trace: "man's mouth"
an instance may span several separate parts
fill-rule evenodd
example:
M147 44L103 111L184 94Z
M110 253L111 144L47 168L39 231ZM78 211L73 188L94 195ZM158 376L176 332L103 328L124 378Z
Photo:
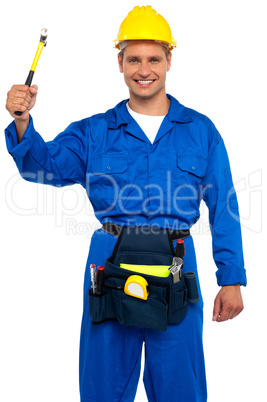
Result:
M148 86L152 84L155 80L135 80L136 83L140 86Z

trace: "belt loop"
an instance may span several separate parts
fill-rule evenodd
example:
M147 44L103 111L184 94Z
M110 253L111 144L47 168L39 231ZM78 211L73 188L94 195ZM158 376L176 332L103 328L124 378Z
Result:
M172 231L168 228L167 227L167 231L169 242L169 244L171 252L172 255L175 256L175 251L173 246Z
M119 237L122 230L122 227L118 225L113 222L105 222L102 226L102 230L105 231L110 234L114 235L115 237Z

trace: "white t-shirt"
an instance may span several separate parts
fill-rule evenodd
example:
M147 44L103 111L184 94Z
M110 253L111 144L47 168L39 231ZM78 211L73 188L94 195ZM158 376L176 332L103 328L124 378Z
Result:
M131 115L136 121L148 138L150 141L152 145L154 141L154 140L165 116L154 116L146 115L134 112L129 106L127 101L126 105L128 110Z

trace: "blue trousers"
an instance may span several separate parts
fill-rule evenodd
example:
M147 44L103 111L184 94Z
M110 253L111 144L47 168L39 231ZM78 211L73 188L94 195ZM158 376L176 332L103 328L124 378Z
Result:
M90 287L90 264L103 265L106 258L110 256L117 239L99 229L94 234L92 238L84 284L84 308L81 332L80 351L80 388L81 402L130 402L134 401L140 374L142 345L145 344L145 353L144 384L149 402L207 402L207 397L205 368L202 338L203 320L203 305L202 296L198 303L189 305L189 309L185 318L178 325L168 325L167 332L163 331L126 326L112 321L103 323L99 325L93 325L90 318L88 304L88 291ZM189 271L195 272L198 280L193 240L190 236L185 241L186 254L184 260L184 272Z

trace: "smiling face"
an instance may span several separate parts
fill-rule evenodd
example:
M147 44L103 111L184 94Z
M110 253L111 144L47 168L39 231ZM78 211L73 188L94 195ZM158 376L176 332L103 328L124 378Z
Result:
M124 80L130 91L130 98L134 97L147 99L163 95L166 97L165 84L167 71L169 71L171 66L171 54L166 55L166 49L159 43L151 41L136 41L125 47L122 58L119 53L118 59L120 72L124 74Z

